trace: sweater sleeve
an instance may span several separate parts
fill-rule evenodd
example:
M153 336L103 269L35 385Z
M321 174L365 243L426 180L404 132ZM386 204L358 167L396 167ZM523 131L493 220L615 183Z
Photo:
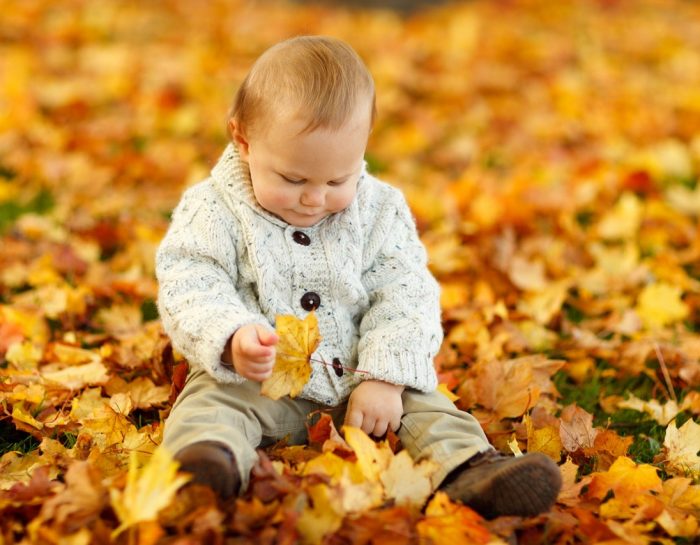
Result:
M231 335L240 327L248 323L267 324L267 320L258 312L246 306L236 290L237 270L235 237L237 229L231 214L226 210L210 187L204 182L188 190L175 210L170 227L159 247L156 257L156 273L159 284L158 308L165 331L171 338L174 348L183 354L190 363L201 366L219 382L240 383L245 379L221 361L221 356Z
M381 210L369 236L367 247L370 257L370 266L363 272L363 282L370 296L370 307L363 317L360 326L360 339L358 347L358 369L367 371L363 378L375 379L402 385L426 392L434 390L438 384L432 359L439 349L443 336L440 310L439 285L427 268L427 254L418 236L413 218L402 195L397 191L391 205Z

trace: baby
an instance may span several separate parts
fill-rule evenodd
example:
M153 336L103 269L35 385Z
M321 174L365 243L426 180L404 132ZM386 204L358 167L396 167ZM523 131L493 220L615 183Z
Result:
M164 442L195 482L208 485L225 498L246 490L259 448L285 437L297 444L305 442L307 415L322 408L339 424L353 425L378 438L393 429L413 458L431 457L439 466L432 485L489 517L508 515L531 516L550 509L562 484L558 466L540 453L508 458L492 448L477 421L438 392L433 360L442 340L438 285L427 269L425 250L417 235L414 221L401 192L369 175L363 158L375 115L374 81L358 55L345 42L325 37L299 37L276 44L257 59L237 94L227 122L231 141L208 178L185 192L158 252L159 308L165 330L192 366L187 381L165 425ZM299 398L272 400L260 394L260 383L271 375L276 353L275 315L289 314L302 318L312 311L316 313L322 340L312 362L312 375ZM341 374L322 362L333 362L349 370Z

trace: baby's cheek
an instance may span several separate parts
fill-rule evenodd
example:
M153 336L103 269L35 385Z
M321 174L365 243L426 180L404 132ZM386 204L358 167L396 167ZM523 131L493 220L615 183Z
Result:
M354 198L356 192L354 188L352 190L344 191L340 193L333 195L331 199L329 199L329 204L328 208L334 212L339 212L347 208L352 202Z
M293 206L293 198L284 191L278 190L276 191L266 191L258 196L259 203L265 208L269 210L275 211Z

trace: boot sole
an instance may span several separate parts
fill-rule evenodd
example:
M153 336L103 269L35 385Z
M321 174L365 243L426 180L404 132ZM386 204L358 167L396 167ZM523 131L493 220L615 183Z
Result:
M501 469L494 468L494 474L476 485L461 498L463 502L487 518L494 518L500 516L515 516L530 517L548 511L555 502L561 487L561 475L558 467L547 457L539 453L532 453L503 465Z

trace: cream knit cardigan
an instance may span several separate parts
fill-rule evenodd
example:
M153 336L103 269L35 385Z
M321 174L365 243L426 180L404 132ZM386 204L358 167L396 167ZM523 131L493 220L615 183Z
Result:
M229 337L243 324L260 323L273 328L277 314L291 314L303 318L307 313L299 302L304 294L315 293L321 300L316 310L322 342L312 358L330 363L337 357L343 365L365 373L346 372L339 378L330 366L312 361L312 375L300 396L329 406L344 402L360 380L376 379L424 391L434 391L437 382L432 360L442 341L438 285L426 267L426 252L417 235L414 220L400 191L363 172L355 198L348 208L308 228L296 228L261 208L255 200L247 167L240 159L235 147L229 144L208 178L187 190L173 213L172 222L158 250L156 264L159 292L158 306L162 322L175 347L194 366L200 366L221 383L239 383L246 380L220 361ZM301 238L308 246L295 241Z

